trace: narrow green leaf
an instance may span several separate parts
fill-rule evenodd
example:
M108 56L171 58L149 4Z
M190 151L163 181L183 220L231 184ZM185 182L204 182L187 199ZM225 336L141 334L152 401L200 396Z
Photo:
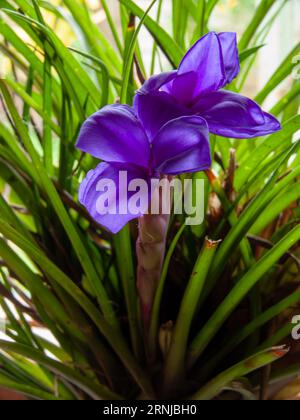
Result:
M31 386L26 384L20 383L17 382L12 380L2 373L0 371L0 386L3 388L21 393L22 394L31 398L39 400L58 401L64 399L59 398L36 387Z
M295 243L300 240L300 225L298 225L290 232L267 253L247 272L239 282L227 296L223 302L218 307L211 318L204 327L198 334L194 340L190 348L189 361L190 366L192 366L207 347L212 339L233 311L252 288L268 271Z
M280 100L270 111L270 113L276 116L277 116L287 108L291 103L294 100L300 96L300 82L296 81L293 86L286 95L283 96Z
M290 140L295 132L299 129L300 121L300 115L296 115L283 124L282 130L272 135L267 137L251 154L247 159L247 161L237 170L235 178L235 187L238 191L244 185L249 178L255 176L256 169L262 165L267 157L288 140Z
M156 23L153 19L146 15L145 20L145 25L150 32L157 43L171 63L174 67L174 68L178 67L184 53L181 49L179 45L177 45L171 37L165 32L163 28ZM141 19L144 15L144 11L139 7L131 0L119 0L121 4L127 7L133 14Z
M259 103L263 103L267 96L287 77L291 75L292 71L295 66L293 59L299 55L300 51L300 43L298 43L283 61L278 68L271 77L262 90L255 98L255 101Z
M149 354L151 359L155 359L156 355L158 336L159 322L159 318L163 293L166 280L171 260L177 245L186 227L184 222L181 227L176 234L166 254L158 287L155 296L151 316L149 332L149 340L148 338L149 346Z
M121 89L120 100L121 103L127 103L128 88L129 84L131 71L133 63L134 53L138 36L141 29L143 25L147 18L148 14L156 2L158 0L153 0L142 17L133 35L128 49L126 59L125 57L123 76L123 81Z
M113 20L113 18L111 14L106 0L100 0L102 5L103 9L105 12L107 19L109 25L115 41L119 51L122 55L123 51L123 47L118 33L118 30Z
M49 178L33 145L26 128L23 124L14 105L10 96L6 85L4 81L0 79L0 87L8 108L18 131L32 159L36 171L39 175L41 184L48 196L58 216L66 230L82 264L82 265L85 270L91 286L99 300L99 303L102 308L104 314L111 324L118 328L119 324L105 290L101 283L93 264L70 217L61 200L53 184Z
M294 202L300 199L300 183L298 182L289 187L284 193L276 197L262 213L254 224L251 229L251 233L255 235L263 231L264 228L272 223L273 220L278 216Z
M52 84L51 67L51 63L50 59L46 54L44 62L44 75L43 98L43 110L45 115L51 120L52 108ZM52 134L51 127L44 121L43 133L43 137L44 159L45 167L49 175L54 176L53 155Z
M243 35L239 43L239 50L241 51L246 50L250 43L253 37L260 25L264 18L275 3L275 0L261 0L257 9L251 21Z
M224 372L223 372L211 381L188 399L195 400L210 400L217 396L222 390L226 386L235 379L242 377L248 374L272 363L285 356L290 350L285 347L278 347L267 350L249 358L249 359L243 361Z
M0 340L0 348L5 351L19 354L27 358L45 366L56 374L66 379L81 389L96 400L103 399L121 400L123 398L112 392L104 386L93 383L82 375L69 367L47 357L37 350L27 346L21 345L17 343L13 343Z
M164 377L164 391L168 392L179 386L185 378L185 370L186 352L192 323L200 297L202 291L214 256L218 246L219 242L217 242L206 239L203 249L198 258L187 286L182 300L178 316L172 336L170 348L165 362Z
M47 258L44 254L25 239L20 236L19 233L2 221L0 224L0 230L6 237L11 239L18 246L30 255L32 259L43 266L45 271L80 305L93 321L99 330L104 336L118 355L133 377L148 397L153 397L153 392L152 387L147 377L139 366L127 347L127 345L122 338L101 315L82 290Z
M120 59L118 55L114 49L111 44L105 37L100 30L94 23L91 18L87 13L82 3L76 0L64 0L64 4L70 11L77 22L81 28L85 36L90 47L91 53L95 52L98 57L103 60L111 73L117 76L121 74L121 69L122 67Z
M267 44L263 44L246 50L241 52L239 55L240 63L241 63L247 59L248 58L255 54L262 48Z
M82 56L88 58L97 64L101 70L102 76L102 99L100 107L102 108L103 106L107 105L108 101L109 91L109 80L110 76L107 67L104 62L100 59L92 55L79 50L74 48L69 47L69 50L81 55Z
M26 90L18 83L11 79L5 79L5 80L8 86L10 86L13 91L23 99L24 103L25 104L30 108L34 109L41 117L44 121L45 125L46 125L53 130L56 135L60 136L61 134L61 130L59 126L52 121L51 116L40 104L36 102L32 95L26 92Z

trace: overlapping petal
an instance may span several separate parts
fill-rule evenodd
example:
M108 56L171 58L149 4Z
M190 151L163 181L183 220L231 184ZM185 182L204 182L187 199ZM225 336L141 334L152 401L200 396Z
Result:
M143 94L139 93L135 96L134 105L135 112L143 125L150 140L152 140L163 125L164 126L169 121L177 118L183 115L188 115L190 112L178 104L173 97L164 92L157 92L155 93Z
M194 172L207 169L211 166L211 161L209 139L209 133L207 123L202 118L195 116L188 116L173 120L164 125L153 140L152 144L153 160L153 165L158 172L169 175L176 175L188 172Z
M180 64L178 71L170 72L151 77L138 92L146 94L157 92L164 92L174 97L179 104L189 107L202 95L219 90L234 79L238 74L240 70L236 34L231 32L225 32L218 34L210 32L199 40L187 53Z
M126 172L126 179L123 174L122 181L128 180L124 185L124 191L127 191L130 181L138 179L145 180L149 187L149 180L146 171L139 167L131 165L127 166L116 164L100 163L96 169L89 171L86 177L80 186L79 195L79 201L87 210L94 220L111 232L116 233L120 230L130 221L142 215L142 213L137 214L133 214L129 211L120 211L121 206L127 209L128 201L135 192L128 192L128 194L119 196L120 188L120 172ZM104 193L107 200L107 214L102 214L99 211L99 200ZM144 198L150 203L149 193L151 188L148 188L147 193ZM111 183L116 186L116 190L113 189ZM101 181L101 191L99 185L99 181Z
M161 73L157 75L155 75L149 78L143 85L139 92L145 94L157 91L164 85L168 84L170 82L175 78L177 74L177 70L174 71Z
M161 89L168 93L174 97L178 103L186 107L192 104L199 95L198 88L199 76L194 70L189 72L185 73L175 76L177 77L171 82Z
M226 84L231 83L232 80L237 77L240 71L240 65L236 33L232 32L224 32L217 35L221 43L223 59L225 69L226 77Z
M210 132L224 137L239 138L250 138L267 135L275 132L281 129L281 125L275 117L265 112L253 101L241 95L231 92L222 90L202 97L193 108L193 113L201 116L207 121Z
M83 125L78 139L77 146L79 149L107 162L130 163L137 164L141 166L147 167L149 162L150 152L149 142L142 126L136 117L131 107L124 105L108 105L90 117Z
M226 75L221 44L217 34L213 32L210 32L199 40L187 53L180 64L178 71L179 76L184 74L193 72L196 76L193 76L194 82L189 84L188 88L190 96L189 102L193 102L200 94L203 95L207 93L215 91L223 87L226 82Z

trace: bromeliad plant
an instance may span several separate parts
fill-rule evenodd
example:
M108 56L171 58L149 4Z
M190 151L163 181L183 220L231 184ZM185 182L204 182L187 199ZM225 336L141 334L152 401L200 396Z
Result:
M299 80L268 113L262 111L263 101L293 72L292 58L300 52L298 43L253 102L239 93L268 32L286 1L262 0L237 47L236 34L208 32L216 1L173 1L173 38L159 24L163 1L159 0L156 21L149 16L149 8L145 13L131 0L119 0L122 31L118 32L106 1L100 1L114 38L114 48L94 22L86 1L64 0L60 6L45 1L1 1L1 52L11 67L0 83L2 98L0 137L1 218L0 223L0 304L6 320L6 337L0 341L0 385L35 399L156 399L160 398L221 399L268 399L272 393L272 384L299 374L299 366L283 344L290 344L291 320L299 302L299 247L300 233L298 207L300 169L298 132ZM101 215L97 210L97 200L104 194L96 190L100 180L111 179L119 187L119 173L127 172L127 182L139 177L148 185L154 179L191 176L205 181L205 221L198 227L186 226L184 215L148 214L145 207L136 214ZM143 24L154 38L151 72L146 70L138 36ZM62 24L69 25L78 38L68 49L57 34ZM155 64L163 54L175 69L153 76ZM128 204L122 196L116 204L118 208ZM194 45L184 57L187 45Z

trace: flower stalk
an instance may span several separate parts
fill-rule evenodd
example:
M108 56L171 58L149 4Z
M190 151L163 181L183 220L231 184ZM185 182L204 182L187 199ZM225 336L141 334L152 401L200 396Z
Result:
M147 214L139 218L139 235L137 241L136 248L138 264L137 273L137 288L139 293L141 308L145 329L148 329L155 293L159 283L163 263L165 254L166 240L170 216L162 214L157 215Z
M138 236L136 244L137 263L137 288L140 300L141 311L146 334L148 334L152 309L156 292L160 279L165 255L166 243L172 205L171 192L169 189L158 186L156 192L152 195L148 213L139 218L139 227ZM173 177L163 177L162 180L171 180ZM156 211L151 211L156 208Z

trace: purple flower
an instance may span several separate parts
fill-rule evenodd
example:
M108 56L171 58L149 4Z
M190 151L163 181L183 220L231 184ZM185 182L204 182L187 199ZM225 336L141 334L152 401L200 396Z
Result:
M124 105L110 105L91 116L84 124L81 130L77 144L78 148L103 161L96 169L90 171L80 186L79 199L96 221L109 230L114 233L118 232L127 222L142 215L142 212L133 214L125 210L127 202L136 191L132 191L125 196L119 193L121 189L120 173L126 172L126 189L128 189L131 181L137 179L145 180L148 186L153 178L157 179L164 175L176 175L188 172L195 172L208 169L211 165L209 138L209 133L206 121L198 116L184 116L165 122L153 135L146 131L131 107ZM116 192L111 188L111 194L116 193L116 200L111 200L112 205L117 208L116 214L100 214L97 207L97 203L104 195L110 202L107 190L112 181L116 187ZM107 180L107 188L99 188L99 181ZM150 204L150 198L147 191L146 199Z
M185 115L197 115L206 120L210 132L217 135L233 138L250 138L267 135L277 131L281 128L280 123L271 115L263 111L255 102L241 95L222 89L238 75L240 68L236 37L236 33L217 33L211 32L199 40L187 53L176 71L160 74L149 79L138 92L135 98L135 109L149 136L155 136L160 127L170 120Z

